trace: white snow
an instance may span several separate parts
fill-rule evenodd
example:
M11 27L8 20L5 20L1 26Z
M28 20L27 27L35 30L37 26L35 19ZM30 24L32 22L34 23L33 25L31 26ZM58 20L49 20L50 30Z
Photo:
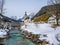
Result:
M60 41L60 27L57 27L55 31L55 29L51 27L53 25L45 23L43 24L39 24L29 23L29 25L28 23L26 27L24 24L21 28L23 30L28 30L26 31L31 32L35 34L41 34L39 39L41 40L46 39L46 41L49 41L50 45L52 45L53 42L54 45L58 45L60 42L56 39L56 35L59 34L59 38L58 38ZM45 37L42 35L47 35L47 37Z
M4 38L7 34L6 30L8 29L4 30L5 29L0 29L0 38Z
M45 24L39 24L29 23L26 27L25 29L25 25L20 28L23 30L27 30L29 32L33 32L35 34L41 34L53 31L55 29L51 28L51 25L49 24L43 23Z

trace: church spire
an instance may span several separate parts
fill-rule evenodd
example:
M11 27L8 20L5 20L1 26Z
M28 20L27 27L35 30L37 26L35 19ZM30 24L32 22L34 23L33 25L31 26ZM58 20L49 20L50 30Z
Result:
M27 13L26 10L23 18L24 18L24 21L27 17Z
M25 16L27 16L27 12L25 10Z

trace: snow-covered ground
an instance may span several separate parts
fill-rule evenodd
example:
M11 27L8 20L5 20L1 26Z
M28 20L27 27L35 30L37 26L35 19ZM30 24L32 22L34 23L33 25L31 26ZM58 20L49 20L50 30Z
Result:
M41 24L39 24L29 23L29 25L28 23L26 27L24 24L21 28L23 31L26 30L29 32L32 32L34 34L41 34L39 39L41 40L46 39L46 41L49 41L50 45L52 45L53 42L54 45L58 45L60 42L59 43L60 37L60 27L56 27L56 29L55 29L51 27L53 25L45 23ZM42 36L44 35L47 35L47 37ZM58 39L59 39L59 40L58 41Z
M10 30L4 29L0 29L0 38L5 38L7 36L7 32Z

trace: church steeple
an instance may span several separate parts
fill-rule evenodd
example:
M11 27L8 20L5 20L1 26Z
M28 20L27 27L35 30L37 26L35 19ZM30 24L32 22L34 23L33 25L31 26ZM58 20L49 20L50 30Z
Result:
M24 18L24 21L27 17L27 13L26 10L23 18Z
M25 16L27 16L27 12L25 10Z

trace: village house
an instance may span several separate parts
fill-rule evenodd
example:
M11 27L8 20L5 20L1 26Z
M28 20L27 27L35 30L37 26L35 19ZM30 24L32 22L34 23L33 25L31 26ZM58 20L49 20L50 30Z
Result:
M49 17L48 22L50 24L57 24L56 20L56 16L52 15L54 16Z
M20 22L11 22L11 25L12 29L20 30L20 25L21 27Z
M52 15L54 16L49 17L48 22L50 24L57 24L56 17L57 16ZM60 19L59 17L58 23L60 26Z

